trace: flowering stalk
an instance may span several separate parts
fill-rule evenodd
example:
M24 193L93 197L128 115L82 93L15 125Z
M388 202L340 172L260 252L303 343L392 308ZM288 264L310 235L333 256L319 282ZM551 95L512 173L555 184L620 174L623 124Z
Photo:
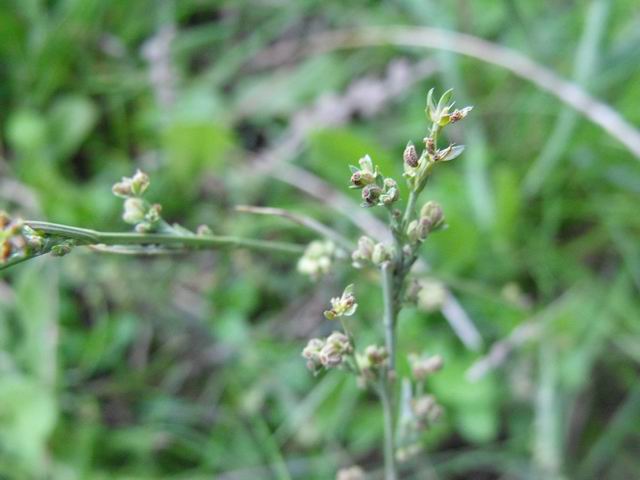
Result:
M429 283L424 281L413 281L414 291L408 292L407 285L411 270L418 257L420 247L430 234L444 227L444 216L440 205L432 201L426 202L418 212L416 206L429 178L438 164L452 160L462 153L464 146L451 144L440 150L438 143L439 134L443 128L464 118L471 111L471 107L453 111L452 90L445 92L436 103L431 89L428 95L426 113L432 124L424 141L424 148L419 155L413 143L408 144L403 154L404 174L409 192L404 212L394 207L400 196L399 184L391 177L384 177L369 155L359 159L359 167L351 166L351 188L361 189L362 206L368 208L380 206L386 208L389 214L389 226L393 239L393 245L378 243L367 237L361 237L351 258L356 269L368 266L377 267L380 271L383 302L382 323L385 347L368 346L362 354L358 353L353 343L342 347L341 362L326 364L318 353L317 361L312 361L310 367L316 374L323 368L343 367L357 375L359 385L371 388L379 396L383 413L385 480L395 480L399 478L398 462L417 452L420 447L420 434L440 415L441 409L433 396L424 393L426 377L440 369L442 365L440 357L411 356L412 379L402 379L403 395L399 403L398 396L396 364L398 357L396 340L398 314L409 296L417 300L429 296L420 291ZM351 284L342 296L331 301L339 303L347 297L355 304L354 289ZM314 339L309 344L316 347L322 345L322 340ZM329 320L339 316L332 310L330 315L325 314ZM350 333L345 337L349 342L354 336ZM348 310L349 316L356 312L354 308ZM309 345L304 354L309 359Z

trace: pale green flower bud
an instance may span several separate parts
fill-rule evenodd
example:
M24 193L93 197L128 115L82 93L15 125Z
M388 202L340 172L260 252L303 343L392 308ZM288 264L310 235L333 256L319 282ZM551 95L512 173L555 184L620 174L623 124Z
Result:
M375 245L372 255L372 263L377 266L381 265L392 258L392 254L390 248L381 243Z
M56 245L51 248L51 255L58 257L64 256L70 253L74 245L72 241L65 241L61 243Z
M375 246L375 242L371 238L364 236L359 238L356 250L352 254L352 259L354 267L358 268L362 267L364 263L371 261L371 257Z
M131 179L123 176L122 181L115 183L112 187L112 193L117 196L123 198L127 198L133 195L131 187Z
M146 221L147 221L152 224L157 222L161 219L161 215L160 215L162 208L160 204L153 204L149 209L146 214Z
M430 219L426 217L421 217L418 221L416 232L418 237L419 241L424 241L428 236L432 229L432 224Z
M420 213L420 217L428 219L431 225L430 231L434 231L438 229L443 226L444 222L444 214L441 206L436 202L432 201L428 201L422 206Z
M416 220L412 220L407 227L407 229L406 234L411 244L418 242L419 238L418 225L418 221Z
M132 194L136 196L140 196L146 191L150 184L149 176L145 173L138 169L134 175L131 179L131 190Z
M131 224L137 224L141 222L145 219L146 212L146 208L143 200L136 197L130 197L125 200L124 207L124 212L122 217L125 222Z

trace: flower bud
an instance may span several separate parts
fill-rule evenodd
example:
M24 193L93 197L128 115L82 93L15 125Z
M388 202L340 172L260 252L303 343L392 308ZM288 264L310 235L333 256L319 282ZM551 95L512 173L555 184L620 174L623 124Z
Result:
M443 358L439 355L435 355L426 357L422 357L412 354L409 357L409 362L413 378L418 381L422 381L432 374L442 369L443 365Z
M308 369L312 371L315 375L318 371L321 366L320 357L320 352L324 345L324 341L317 338L313 338L307 343L306 347L302 350L302 355L307 361L306 365Z
M386 191L381 195L380 196L380 201L386 206L390 205L399 199L399 190L395 187L391 187L390 189Z
M145 173L138 169L134 175L131 179L131 190L132 194L136 196L140 196L146 191L150 184L149 176Z
M33 234L26 237L28 249L32 252L39 252L44 246L44 240L42 236L37 234Z
M375 367L382 366L386 361L388 357L388 353L385 347L374 345L370 345L365 348L364 354L370 365Z
M153 224L158 222L161 218L160 214L163 207L159 204L153 204L149 209L146 214L146 219L149 223Z
M375 246L375 242L370 238L365 236L361 236L358 241L357 248L353 252L351 256L353 263L354 267L358 268L362 267L364 263L371 261L372 252Z
M343 362L345 355L352 353L353 349L348 337L344 334L340 332L333 332L326 340L318 355L321 364L326 368L330 368L338 366Z
M71 251L74 244L69 241L65 241L52 247L50 252L52 256L60 257L69 254Z
M389 247L381 243L375 245L373 252L371 260L374 265L379 266L392 258L392 254Z
M420 212L420 217L423 218L428 219L431 225L431 231L434 231L441 227L444 223L444 216L442 208L438 203L433 201L430 201L424 204Z
M436 150L435 146L435 142L433 138L430 136L424 139L427 152L431 155L434 155Z
M424 428L438 419L442 413L442 408L437 402L434 396L430 395L424 395L413 400L411 403L412 412L414 415L418 424L418 428Z
M374 174L370 172L362 170L360 170L353 173L350 181L352 188L362 188L367 185L374 183L376 178Z
M403 157L405 164L413 168L417 167L419 159L415 146L410 142L409 142L404 150Z
M397 182L392 178L388 177L384 179L383 185L385 189L397 188Z
M382 193L382 189L378 185L374 184L370 184L365 186L362 192L363 206L369 207L374 206L377 204L379 198Z
M421 217L418 221L416 231L417 236L419 241L425 241L432 229L432 224L430 219L426 217Z
M117 196L123 198L127 198L132 196L131 182L129 178L123 177L122 181L115 183L112 187L112 193Z
M411 244L418 242L419 238L418 225L418 221L416 220L412 220L407 227L406 234Z
M143 221L145 217L146 211L144 201L138 198L134 197L130 197L125 200L124 207L124 212L122 217L125 222L131 224L136 224Z

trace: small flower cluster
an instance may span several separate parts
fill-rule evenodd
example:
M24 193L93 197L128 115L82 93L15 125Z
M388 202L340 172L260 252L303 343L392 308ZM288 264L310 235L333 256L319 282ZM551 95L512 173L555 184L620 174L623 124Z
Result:
M444 226L444 215L441 207L437 202L429 201L421 208L418 219L411 221L407 227L406 236L412 244L423 242L428 236L432 232L436 231Z
M442 359L439 355L429 356L420 356L411 353L408 357L414 384L407 380L403 383L404 390L402 410L402 416L399 427L399 440L402 445L396 452L398 460L405 461L420 452L422 448L421 436L423 432L429 428L442 416L443 410L433 395L423 393L425 381L428 377L441 369L443 365Z
M362 189L362 207L385 206L390 206L399 199L399 191L397 183L393 178L384 178L380 173L378 167L373 165L373 162L369 154L359 160L360 168L354 166L350 166L352 174L350 181L350 188Z
M443 366L443 360L440 355L426 356L419 356L415 354L409 354L409 362L413 379L419 382L425 381L428 376L441 370Z
M331 309L324 312L324 316L329 320L333 320L340 317L353 315L357 309L358 305L356 302L353 292L354 286L352 283L345 288L341 297L335 297L331 299Z
M151 205L142 198L144 194L150 185L150 180L147 174L139 170L131 177L123 177L121 181L113 185L112 190L113 194L121 198L125 199L122 218L127 223L135 226L135 230L140 233L144 233L156 231L161 221L161 205L157 204Z
M18 219L12 219L9 215L4 212L0 212L0 264L5 263L15 258L20 258L35 254L43 250L44 246L44 238L39 234Z
M370 263L376 266L379 266L392 258L394 254L393 247L386 245L383 243L376 243L369 237L363 236L358 240L357 247L351 255L354 268L361 268L367 264Z
M436 399L433 395L425 394L427 395L422 395L412 400L411 405L415 423L415 428L418 430L423 430L429 427L441 417L443 411L441 406L437 403Z
M335 331L325 339L315 338L311 339L303 350L302 355L307 361L307 368L316 374L323 368L328 369L338 367L353 353L353 346L349 338L344 333Z
M388 359L389 355L385 347L375 345L368 345L362 353L356 353L356 359L359 374L357 380L360 387L364 388L370 383L379 380L388 370Z
M426 180L435 164L455 159L463 152L464 146L451 144L440 150L437 145L437 137L440 130L450 124L455 123L465 118L473 107L466 107L451 111L455 103L450 103L452 95L452 90L445 91L436 105L433 96L434 90L430 89L427 98L427 105L425 111L428 117L433 123L429 135L423 139L425 148L419 156L413 143L408 143L403 155L404 161L404 174L410 187L413 191L420 192L424 186Z
M303 255L299 260L297 264L297 268L300 273L307 275L314 279L316 279L328 273L330 269L337 252L336 245L332 242L328 240L317 240L311 242L307 247Z
M418 431L426 429L440 417L442 413L442 408L437 402L434 396L420 393L411 399L411 410L413 423L412 428ZM428 356L420 356L413 354L409 354L409 360L412 376L417 386L417 391L422 392L424 383L428 377L442 369L443 365L443 361L442 357L438 355Z

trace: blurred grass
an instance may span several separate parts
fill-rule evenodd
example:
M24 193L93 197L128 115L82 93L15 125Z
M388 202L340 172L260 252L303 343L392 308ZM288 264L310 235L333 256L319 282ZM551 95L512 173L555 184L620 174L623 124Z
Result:
M303 1L297 2L125 0L10 0L0 5L0 207L26 216L105 229L124 228L108 186L138 166L152 173L152 199L163 204L167 217L193 227L206 222L217 232L308 241L314 236L284 222L237 215L232 205L250 203L287 208L309 214L354 237L357 233L349 221L293 188L246 169L250 157L273 146L300 119L295 115L332 93L340 95L363 76L383 77L392 59L435 59L439 73L389 100L374 117L351 111L348 123L312 130L295 162L324 179L339 192L347 193L347 165L368 152L389 172L400 173L400 153L407 141L423 138L426 89L455 86L461 103L475 104L470 124L451 134L469 148L455 168L439 171L427 194L444 205L450 228L429 241L425 254L436 274L454 290L486 340L487 348L526 322L535 322L539 333L519 344L498 369L472 385L464 374L485 352L471 353L463 347L441 316L408 309L400 319L402 348L441 353L448 364L429 386L447 407L444 420L424 437L428 453L413 460L413 478L636 478L640 476L638 386L640 319L640 163L613 139L550 96L496 68L447 53L389 47L338 52L295 59L264 70L253 65L273 42L339 27L398 24L436 26L472 34L519 51L583 86L640 126L640 13L634 0L575 2L528 2L523 0L439 2ZM320 319L327 300L355 277L345 268L316 286L300 278L287 258L255 256L242 252L139 260L78 251L63 261L45 257L19 267L0 280L0 477L5 478L112 478L329 479L339 466L357 462L374 471L379 465L380 418L375 399L337 375L313 379L298 354L307 337L332 328ZM375 277L358 280L359 311L357 327L364 342L377 340L380 302Z

